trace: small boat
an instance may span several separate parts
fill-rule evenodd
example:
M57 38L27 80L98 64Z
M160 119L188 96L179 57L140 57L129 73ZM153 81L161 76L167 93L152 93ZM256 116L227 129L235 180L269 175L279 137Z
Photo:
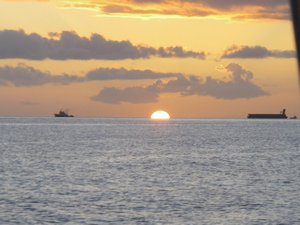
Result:
M297 116L292 116L294 117L290 117L290 119L297 119Z
M54 114L55 117L75 117L73 115L69 115L68 112L64 111L65 110L60 110L59 113Z

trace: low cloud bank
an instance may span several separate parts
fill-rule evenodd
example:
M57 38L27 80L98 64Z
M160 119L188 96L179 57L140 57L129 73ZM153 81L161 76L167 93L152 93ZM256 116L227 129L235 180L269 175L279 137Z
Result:
M183 75L177 76L175 80L171 80L167 82L164 82L160 80L149 86L143 87L130 87L123 89L118 89L113 87L107 88L107 87L101 90L98 95L92 97L92 100L98 101L111 104L119 104L123 102L136 103L153 103L158 101L161 94L166 93L178 93L184 96L190 96L194 95L201 96L209 96L221 99L227 99L227 100L243 98L248 99L267 95L269 94L253 82L253 73L244 69L239 65L233 63L228 65L225 69L230 74L229 79L225 81L208 76L203 80L196 76L189 76L187 77Z
M11 85L19 87L22 86L37 86L49 84L60 84L64 85L74 83L93 81L126 80L155 80L165 78L173 78L183 75L179 73L164 73L156 72L149 70L129 70L122 68L117 69L111 68L99 68L88 72L83 76L72 75L66 74L53 74L49 72L45 71L41 71L34 68L30 66L24 64L20 64L15 67L8 66L0 67L0 86L6 86Z
M123 102L134 103L136 104L157 102L161 94L168 93L176 93L182 96L209 96L220 99L226 99L253 98L269 94L259 86L253 82L253 73L241 67L239 64L231 63L224 68L229 77L225 80L214 78L210 76L203 78L193 75L187 75L179 73L162 73L149 70L129 70L122 68L118 69L108 68L100 68L87 72L85 76L81 76L65 74L56 75L49 72L44 72L23 64L13 67L8 66L0 67L0 86L5 86L12 85L18 87L39 86L49 84L65 85L73 83L79 83L86 82L116 80L120 81L125 80L156 80L153 84L146 86L137 86L120 89L113 87L104 87L97 95L92 97L92 100L110 104L119 104Z
M161 47L157 48L133 44L129 41L125 40L121 41L117 41L105 39L101 34L93 34L88 38L80 36L74 32L64 31L61 33L49 33L49 37L43 37L36 33L27 34L21 30L17 31L13 30L2 30L0 33L0 59L13 59L15 58L31 60L42 60L46 59L61 60L69 60L73 59L78 60L90 60L92 59L107 60L141 59L153 57L172 58L194 58L204 60L207 55L203 52L198 52L186 50L181 46L169 47Z
M248 59L246 58L259 59L271 57L276 58L295 58L296 56L296 52L291 50L270 50L265 47L261 46L239 46L233 45L225 50L221 58L228 58L230 59L235 58Z

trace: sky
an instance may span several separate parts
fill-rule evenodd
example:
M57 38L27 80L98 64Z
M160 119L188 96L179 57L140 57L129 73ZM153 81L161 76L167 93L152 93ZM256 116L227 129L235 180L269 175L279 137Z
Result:
M246 118L248 113L278 113L286 107L288 116L300 115L300 106L295 47L288 0L120 0L0 0L0 116L51 116L61 109L67 109L77 117L111 117L148 118L155 110L165 110L174 118Z

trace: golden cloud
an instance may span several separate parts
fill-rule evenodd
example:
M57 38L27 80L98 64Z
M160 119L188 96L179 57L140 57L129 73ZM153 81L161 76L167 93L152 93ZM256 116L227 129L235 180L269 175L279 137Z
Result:
M222 18L240 20L254 20L259 19L278 20L289 19L290 15L288 1L286 0L208 0L112 0L108 1L104 0L70 0L68 1L64 1L64 7L68 7L97 10L102 15L136 17L152 16L157 17L197 17L201 18L206 17Z

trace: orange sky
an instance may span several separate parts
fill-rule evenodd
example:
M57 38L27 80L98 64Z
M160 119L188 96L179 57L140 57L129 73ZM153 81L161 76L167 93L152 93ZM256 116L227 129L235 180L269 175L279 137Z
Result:
M285 107L289 116L300 115L300 107L295 55L291 23L289 17L287 1L266 0L256 1L219 0L197 1L170 0L142 1L121 0L107 1L98 0L64 1L30 1L0 0L0 116L51 116L61 108L68 108L75 116L90 117L149 117L152 111L160 109L167 110L174 118L244 118L249 112L278 112Z

